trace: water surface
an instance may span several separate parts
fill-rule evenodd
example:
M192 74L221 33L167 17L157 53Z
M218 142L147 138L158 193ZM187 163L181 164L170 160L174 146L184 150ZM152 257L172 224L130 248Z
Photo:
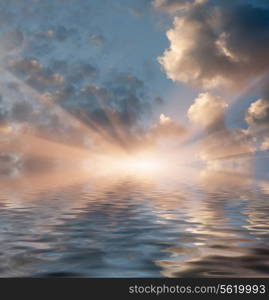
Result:
M59 172L55 175L25 177L21 180L14 179L2 180L0 192L0 277L68 276L91 277L263 277L269 276L269 182L256 180L240 175L202 170L176 177L166 174L158 180L125 175L114 178L103 178L96 180L89 178L72 178L64 172Z

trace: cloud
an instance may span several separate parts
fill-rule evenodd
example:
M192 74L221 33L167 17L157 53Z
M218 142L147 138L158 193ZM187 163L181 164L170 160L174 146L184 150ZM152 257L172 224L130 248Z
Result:
M32 120L32 116L34 111L33 109L33 105L26 101L19 101L21 102L14 103L14 104L11 111L11 119L15 121L22 122L26 122L26 121L30 122Z
M67 28L61 25L59 26L58 26L54 29L50 31L52 34L52 36L56 38L59 42L63 42L75 33L75 30L71 28L72 29L67 29Z
M247 130L248 134L252 136L257 148L257 150L265 151L269 149L269 135L268 131L269 127L269 102L267 98L262 98L257 100L250 104L249 108L246 110L245 119L248 125L248 126Z
M22 46L24 41L24 36L22 31L18 29L14 29L16 30L9 30L3 33L3 35L1 38L1 43L3 43L4 47L5 50L9 51L13 50Z
M50 106L42 99L41 95L31 88L23 81L13 76L8 72L3 70L1 80L1 93L2 95L0 99L0 138L10 139L18 134L25 132L53 135L60 138L68 134L72 135L71 125L58 111L57 107Z
M21 163L20 158L18 155L11 153L0 153L0 178L4 177L15 177L19 172L21 168Z
M12 13L4 10L5 9L1 9L0 12L0 25L2 26L11 25L14 20L14 17Z
M3 96L3 108L0 102L0 144L3 139L20 138L27 144L23 139L24 135L31 134L60 143L75 144L80 147L86 139L90 140L89 147L93 146L95 136L101 133L102 138L118 142L120 133L126 144L140 137L141 128L146 127L145 122L150 123L151 110L162 101L155 93L147 90L146 80L140 78L130 73L130 69L145 78L144 72L139 71L140 65L133 65L133 61L125 63L121 61L122 52L112 52L119 32L123 44L131 38L128 27L117 33L111 25L119 15L124 25L132 17L124 9L124 15L120 16L121 12L114 3L108 6L100 3L87 3L81 0L76 3L69 1L65 5L59 0L52 3L48 1L33 1L30 6L16 1L0 4L1 27L0 32L0 42L2 37L3 58L1 65L4 69L1 75L1 92ZM139 8L145 8L141 0L141 5L135 4L138 9L134 13L139 13ZM110 37L109 44L109 51L106 51L107 45L106 37ZM118 71L110 71L115 63ZM165 131L167 126L163 124L160 130ZM142 22L140 26L149 26ZM4 80L5 75L10 78Z
M166 116L163 114L160 115L160 119L159 123L162 125L170 124L172 122L170 118L171 117Z
M255 147L253 147L252 138L247 132L243 129L238 128L234 129L223 128L223 130L218 131L213 134L207 135L201 140L200 147L199 158L209 163L213 161L217 162L218 160L227 159L233 161L240 161L241 157L244 161L244 155L251 155L255 151ZM222 166L224 164L219 164Z
M53 73L53 71L47 69L43 71L36 76L30 77L27 80L27 84L39 91L44 91L44 90L53 88L61 86L64 82L64 77L61 75L57 73Z
M202 3L208 1L206 0L154 0L153 3L154 8L173 14L177 13L179 11L189 9L193 7L194 5Z
M112 118L116 118L122 125L131 127L136 124L136 122L146 114L149 113L150 105L150 101L146 101L146 90L143 82L133 75L129 73L120 73L114 74L114 78L100 85L87 85L78 92L76 97L77 101L73 103L74 102L62 104L66 107L71 107L74 103L77 110L83 109L83 111L88 117L96 122L100 125L108 126L111 125L107 114L111 114Z
M10 61L8 66L9 70L13 72L15 75L24 77L33 75L37 74L42 71L43 68L41 64L35 59L25 58L18 60Z
M161 114L158 123L154 125L150 132L150 136L151 135L156 139L160 138L175 137L180 137L186 133L188 131L181 125L176 123L169 117L163 114Z
M20 78L24 80L24 82L37 90L41 92L45 92L57 88L64 89L68 86L76 85L80 85L87 81L96 79L98 75L98 70L92 65L87 62L80 62L82 61L68 63L70 62L62 60L54 60L50 62L48 66L42 65L37 59L33 58L26 58L28 57L20 59L7 61L7 68L15 75Z
M90 43L94 45L95 46L100 47L104 45L105 41L105 39L103 35L99 34L91 34L89 38Z
M82 85L83 83L95 80L98 77L99 73L98 69L94 66L88 62L77 61L72 63L62 60L55 60L51 62L50 67L55 72L61 74L65 79L68 85Z
M224 116L225 110L228 106L223 99L212 94L208 93L200 93L195 100L194 104L191 105L187 113L189 118L191 122L198 126L206 129L210 132L225 128L224 121Z
M267 127L269 124L269 101L268 101L264 99L258 99L257 101L253 102L247 110L246 117L246 122L251 126L255 125L260 126L266 125Z
M39 30L33 32L33 34L30 45L33 46L43 41L58 42L60 43L65 41L72 37L76 34L76 30L73 28L66 28L65 26L61 25L54 25L47 29L43 30L42 26Z
M56 102L60 101L65 97L70 100L68 97L74 94L75 85L82 87L83 83L96 78L98 74L97 69L88 63L77 62L68 64L66 61L53 61L49 67L44 67L37 59L27 58L8 62L8 69L17 77L23 80L25 84L30 86L39 92L46 95Z
M190 107L187 114L191 122L203 130L205 134L199 143L200 149L199 158L208 162L212 160L220 159L224 158L253 152L251 141L251 138L246 130L240 129L230 129L225 126L225 112L227 105L223 99L210 93L200 93L198 96ZM216 165L215 161L213 165Z
M248 3L237 3L233 1L224 2L211 0L204 3L198 3L179 16L175 16L173 28L167 31L168 40L170 41L170 48L165 51L163 55L158 59L168 77L174 81L178 81L198 86L204 88L213 88L219 86L230 86L236 88L240 88L249 81L267 72L269 67L269 53L267 50L269 46L269 8L260 6L255 6Z
M256 149L263 150L269 149L269 137L267 133L269 126L269 98L268 83L269 57L269 7L268 2L247 0L226 1L210 0L206 1L154 0L154 6L174 16L173 27L166 33L171 45L158 60L169 78L175 81L186 83L204 89L223 87L239 90L255 80L257 89L263 92L263 96L252 103L246 112L245 119L248 125L248 129L228 129L225 123L226 102L221 98L209 93L201 93L190 107L187 114L190 122L205 131L200 144L200 157L206 161L251 153Z
M44 91L44 90L57 87L63 84L64 80L64 77L58 73L53 72L53 70L45 67L41 64L35 59L26 58L18 60L8 62L8 69L14 74L20 77L28 84L32 87L39 91Z
M106 46L106 37L114 34L114 30L110 26L110 20L111 10L116 16L120 12L115 4L108 5L97 3L87 3L83 0L79 0L76 4L70 1L63 6L61 0L50 3L46 1L34 1L30 7L23 3L15 5L11 2L0 6L3 17L13 16L14 25L7 24L6 27L0 29L0 33L5 32L10 35L10 39L20 41L22 36L25 43L24 50L14 55L7 54L4 61L6 68L24 84L38 92L43 100L54 102L78 117L83 115L84 121L88 118L101 125L110 126L106 116L106 108L126 126L131 127L148 114L152 103L158 103L154 99L157 95L147 94L144 81L133 75L128 70L139 73L139 68L133 68L121 63L117 72L110 72L112 65L121 57L115 51L108 54L90 46ZM144 0L136 2L135 7L144 8ZM122 31L123 37L129 39L127 28ZM124 16L128 23L128 14ZM18 116L18 112L14 112L13 116ZM21 106L25 107L23 100ZM149 6L152 1L147 1Z
M29 78L38 78L49 70L53 70L57 68L46 68L35 59L24 59L10 64L10 70L17 76L13 76L6 72L6 78L1 81L3 96L2 105L0 101L1 132L5 132L9 126L14 126L22 132L28 132L40 135L44 137L56 139L63 142L76 142L80 144L93 133L101 133L103 137L122 143L132 139L131 135L135 136L143 124L143 119L150 116L152 107L159 104L160 99L148 95L144 82L133 75L129 73L114 72L110 79L101 84L79 84L69 72L77 70L64 63L61 67L56 64L62 71L67 70L64 82L60 82L59 86L48 80L39 84L30 82ZM88 130L78 132L73 126L72 117L85 124ZM78 70L85 73L93 71L85 65L77 64Z
M7 109L4 102L3 103L3 98L1 94L0 97L0 127L3 127L4 128L6 124L7 118Z

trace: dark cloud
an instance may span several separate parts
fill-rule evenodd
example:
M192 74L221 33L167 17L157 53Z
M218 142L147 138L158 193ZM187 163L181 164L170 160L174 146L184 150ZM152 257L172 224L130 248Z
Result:
M2 95L0 95L0 142L1 140L1 135L9 132L9 111L3 99Z
M32 118L33 111L33 107L30 103L25 101L21 101L14 104L11 111L11 119L15 121L22 122L30 122Z
M143 125L143 120L150 116L153 105L159 105L159 98L152 98L148 95L147 90L143 82L133 75L129 73L118 73L114 72L114 77L100 84L76 84L76 80L67 71L65 81L58 86L50 80L53 73L51 68L45 68L33 58L17 61L10 65L10 70L15 74L14 81L7 79L5 86L4 101L2 106L9 109L2 112L2 119L8 124L15 124L24 132L28 132L40 134L44 137L64 142L82 144L84 139L88 135L94 131L106 138L113 139L125 146L129 137ZM79 131L74 128L72 118L78 119L83 124L91 130ZM76 70L76 68L70 68L64 63L55 63L53 69L68 70ZM92 68L87 66L76 65L79 66L78 70L91 76ZM61 112L67 112L67 116Z
M40 42L42 40L46 40L47 42L52 41L63 42L77 34L77 30L73 28L66 28L65 26L59 25L57 26L51 26L49 29L47 28L42 31L35 31L34 30L33 35L36 40L32 40L33 44L36 43Z
M103 35L99 34L91 34L89 37L89 39L90 43L94 45L95 46L99 46L99 47L104 45L105 41L105 39Z
M14 29L16 30L9 30L2 33L1 40L2 45L3 43L4 48L6 51L10 51L20 47L23 45L24 40L24 36L22 31L18 29Z
M132 38L128 28L118 32L117 26L122 26L116 23L115 28L109 28L115 17L110 15L110 7L117 16L128 22L128 18L136 19L128 14L128 7L137 13L145 12L144 0L138 1L133 5L131 1L127 3L110 4L101 4L97 1L78 1L66 0L64 6L61 0L53 1L45 0L43 1L31 1L31 5L23 1L8 1L5 5L0 3L0 7L3 12L3 21L6 25L0 28L0 33L7 42L3 56L3 67L15 76L17 80L3 82L4 87L5 109L2 113L2 119L6 122L23 131L31 131L52 138L52 134L61 141L69 138L75 140L74 135L81 136L86 132L79 133L71 129L71 119L78 119L89 128L105 133L114 137L121 135L125 137L142 128L150 118L152 109L156 105L160 105L162 101L155 94L148 92L145 79L139 79L137 75L141 73L133 61L126 63L120 61L124 45ZM21 47L20 51L14 52L8 50ZM147 0L147 9L150 5L151 0ZM135 31L135 22L130 28ZM109 8L104 13L104 5ZM123 36L121 43L116 42ZM121 16L122 11L127 17ZM111 48L106 50L108 43ZM115 69L117 63L117 71L110 71ZM138 73L134 76L131 72ZM58 112L68 112L62 114Z
M75 30L73 28L69 29L65 28L67 27L62 26L58 26L56 29L52 30L52 35L56 37L55 38L60 42L62 42L64 41L70 37L75 33Z
M129 11L131 14L137 17L141 17L143 14L143 10L142 9L134 8L130 8Z
M61 105L61 102L69 103L73 101L77 98L76 93L76 88L71 84L65 84L65 85L61 87L58 89L53 93L47 92L49 93L44 93L42 96L45 101L47 100L59 105Z
M99 73L99 72L96 67L95 67L87 62L78 62L68 63L67 61L61 60L55 60L51 62L51 67L54 71L60 74L65 77L66 82L69 84L80 84L80 83L92 81L98 77Z
M58 73L55 73L52 69L45 67L38 62L38 60L29 58L25 58L17 61L11 61L8 66L9 70L14 74L18 76L24 80L27 84L39 91L43 92L49 89L53 89L62 85L64 81L64 77Z
M22 79L28 84L32 87L41 92L51 91L56 88L61 88L61 90L66 88L66 86L70 86L76 84L80 84L91 81L97 78L98 74L98 71L95 67L88 63L79 62L69 63L65 61L57 60L52 61L48 67L43 66L37 59L33 58L24 58L24 59L9 61L8 64L8 69L15 75Z
M121 73L117 74L116 73L114 78L106 82L102 85L88 85L76 92L73 88L66 90L73 95L62 99L61 105L70 111L75 112L75 114L81 114L83 111L83 116L88 118L89 122L93 122L106 127L111 127L112 120L118 121L122 126L131 127L136 124L138 120L142 118L150 112L150 108L151 102L146 100L146 91L143 82L134 76L128 73Z
M16 176L19 172L21 168L21 161L19 156L15 154L11 153L1 153L0 151L0 178L7 177L12 177Z
M49 69L44 69L44 70L35 76L32 76L27 79L26 83L28 84L32 87L41 92L56 88L60 86L64 83L64 77L57 73L55 73L51 70Z
M26 78L32 76L34 76L39 73L42 72L43 68L41 64L37 61L39 60L29 58L26 58L22 59L9 62L8 68L11 72L20 77Z
M0 25L3 26L11 25L14 19L14 17L12 13L3 9L0 9Z

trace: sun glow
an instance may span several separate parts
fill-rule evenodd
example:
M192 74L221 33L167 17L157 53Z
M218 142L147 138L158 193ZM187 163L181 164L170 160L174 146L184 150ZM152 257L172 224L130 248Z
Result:
M159 171L163 169L164 165L161 161L161 160L155 157L142 157L138 156L136 156L124 159L119 162L119 165L127 170L131 172L141 172L146 173Z
M100 155L94 159L90 159L83 163L83 167L89 170L94 169L98 174L107 175L126 175L145 176L143 175L149 176L156 175L162 172L166 168L168 164L159 155L152 153L134 153L136 154L116 155Z

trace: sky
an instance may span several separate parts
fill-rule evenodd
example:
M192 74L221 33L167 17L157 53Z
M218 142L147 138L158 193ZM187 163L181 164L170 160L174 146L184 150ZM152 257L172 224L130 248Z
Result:
M210 165L223 167L223 160L232 157L242 157L259 153L265 154L269 148L269 91L268 87L269 53L269 2L264 0L114 0L0 0L0 143L2 160L6 160L8 154L49 157L39 148L66 145L79 148L83 157L84 150L114 152L121 148L129 151L146 147L151 150L161 144L166 150L169 145L171 152L193 157ZM31 143L31 151L25 147L26 143Z

